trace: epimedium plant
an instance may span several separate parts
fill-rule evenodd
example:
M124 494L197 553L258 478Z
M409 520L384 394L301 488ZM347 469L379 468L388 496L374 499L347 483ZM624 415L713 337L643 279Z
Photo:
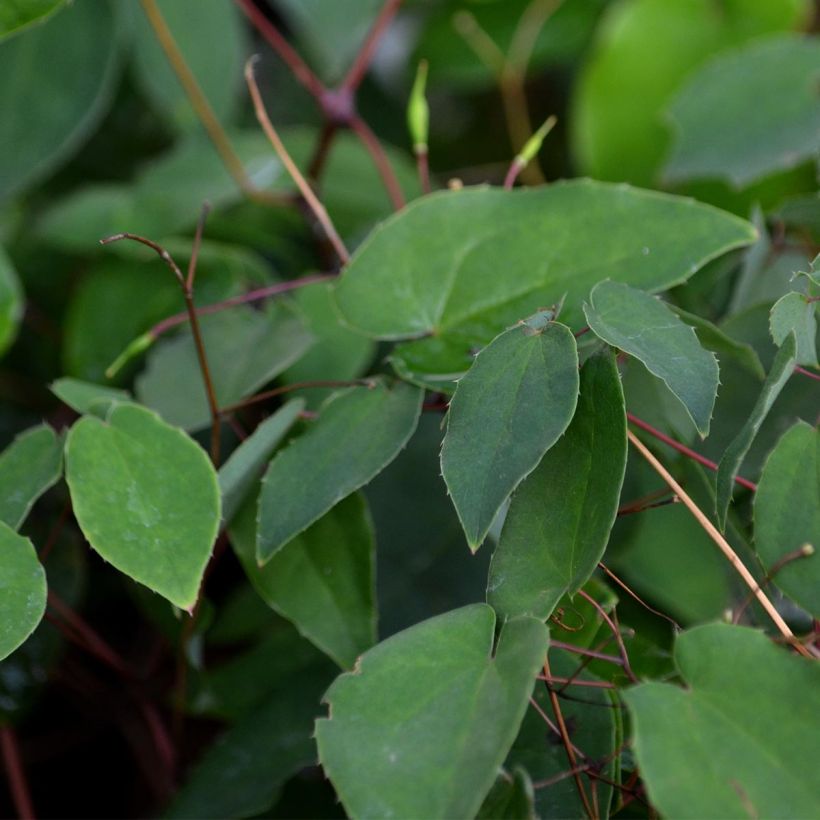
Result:
M0 342L16 375L23 366L50 389L2 422L15 437L0 455L0 733L10 798L20 816L66 811L43 795L50 771L27 778L26 734L59 685L104 699L108 674L150 797L133 806L101 804L95 810L187 817L317 816L386 817L816 817L820 811L813 769L820 698L820 587L816 337L820 43L810 34L808 2L723 3L717 23L711 2L546 0L414 3L223 0L205 4L169 0L127 4L28 0L0 13L0 69L19 69L1 97L0 147ZM455 163L447 114L452 94L492 93L497 86L514 155L509 166L437 183ZM417 41L402 57L419 71L402 79L412 153L386 147L357 109L385 102L364 80L398 13L414 21ZM562 110L532 130L527 83L556 65L578 71L569 114L576 167L597 177L546 181L541 148L561 138ZM61 361L43 341L43 262L75 279L67 308L55 308ZM148 137L150 161L118 169L127 136L118 122L145 108L160 126ZM297 111L304 92L322 118L319 127L275 127L287 109L258 82L271 81ZM65 40L89 50L87 72L25 61ZM237 88L251 28L281 62L247 59L245 111ZM686 48L653 43L658 19L693 32ZM111 167L89 175L80 146L91 137L94 156L116 153ZM633 65L658 58L659 70L633 77ZM397 112L390 109L379 128L391 134Z

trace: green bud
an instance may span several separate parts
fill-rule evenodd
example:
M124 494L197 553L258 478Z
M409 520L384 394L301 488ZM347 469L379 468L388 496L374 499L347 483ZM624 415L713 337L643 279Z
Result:
M523 168L537 155L541 148L544 139L556 124L557 118L552 114L529 139L516 157L515 160L518 165Z
M108 379L112 378L132 359L138 356L150 347L155 342L155 338L149 331L136 338L130 343L106 370L105 374Z
M425 95L425 91L428 69L428 64L426 60L422 60L419 64L407 107L407 124L415 153L425 153L427 149L429 122L429 107Z

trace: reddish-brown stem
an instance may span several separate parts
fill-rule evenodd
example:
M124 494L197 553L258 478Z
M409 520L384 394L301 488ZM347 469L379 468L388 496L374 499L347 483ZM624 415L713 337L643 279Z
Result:
M610 655L553 639L550 639L550 647L555 648L562 649L569 652L609 662L614 664L623 666L623 659Z
M349 127L358 137L370 155L372 161L379 173L393 205L394 209L399 210L404 207L405 202L403 193L388 158L377 137L361 117L354 115L349 122Z
M36 816L22 761L15 731L12 726L4 724L0 726L0 746L7 778L16 813L21 820L33 820Z
M40 562L45 562L54 546L62 533L65 526L70 516L72 509L71 501L69 497L65 502L56 522L52 527L42 548L39 553Z
M353 380L320 380L297 382L275 388L249 397L232 405L222 408L221 413L228 414L244 408L293 391L304 389L327 388L340 388L362 386L372 389L378 383L372 379L365 378Z
M796 373L798 373L814 380L820 381L820 375L819 375L797 365L794 369Z
M674 449L684 455L713 471L717 471L718 467L717 463L703 456L686 446L663 433L637 417L633 414L628 412L627 415L628 420L633 424ZM757 490L757 485L750 481L740 476L735 476L735 482L753 492Z
M617 584L642 606L650 612L667 621L680 632L682 627L670 617L650 606L621 579L605 565L601 562L597 565Z
M548 684L548 694L561 738L571 770L575 770L577 766L577 760L572 742L564 720L558 696ZM575 772L573 776L581 802L588 817L592 820L596 817L587 795L579 773ZM548 680L553 680L548 658L545 657L543 666L545 675Z
M307 169L307 176L314 181L318 180L323 170L330 152L331 147L338 130L337 124L330 122L325 122L320 132L314 152Z
M324 86L296 51L279 31L265 16L252 0L235 0L240 8L246 15L254 26L288 67L294 76L311 94L315 99L320 100L325 90Z
M213 304L197 307L196 312L197 316L209 315L238 305L252 303L289 292L302 287L317 283L331 281L337 277L333 274L316 274L293 280L278 283L251 291ZM155 339L169 330L189 320L189 313L185 311L168 317L154 325L147 333Z
M624 508L620 508L617 512L617 517L621 517L639 513L669 505L678 503L679 499L673 495L671 497L652 502L646 503L640 506L631 505Z
M568 678L564 677L555 677L537 676L537 679L545 682L549 684L561 684L565 686L569 685L582 687L595 688L616 689L617 687L613 684L605 681L591 680L585 680L572 677Z
M363 44L359 50L353 63L350 67L340 86L341 89L351 92L357 90L363 79L373 58L378 43L402 4L402 0L386 0L380 11Z
M420 149L415 151L417 170L421 189L423 194L427 194L431 193L431 187L429 169L429 158L428 149Z
M624 670L631 681L637 683L638 680L631 668L627 651L620 631L613 621L600 604L591 596L582 589L577 592L589 603L596 609L613 634L619 649L623 663Z

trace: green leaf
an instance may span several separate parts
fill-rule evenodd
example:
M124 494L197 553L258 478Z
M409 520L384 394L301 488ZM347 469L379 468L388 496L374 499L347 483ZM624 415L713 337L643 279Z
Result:
M6 0L0 11L0 41L29 27L43 22L65 5L68 0Z
M668 306L684 322L694 328L697 337L703 347L725 357L733 359L750 373L761 380L765 379L765 371L758 355L754 348L749 344L735 340L714 324L669 302Z
M115 88L122 51L120 30L114 6L107 2L79 2L67 8L43 25L0 45L0 76L13 79L0 86L0 110L15 114L0 118L0 145L15 148L0 153L0 200L7 198L47 175L75 153L96 127L109 105Z
M713 177L728 179L738 189L777 171L792 168L816 154L820 127L820 106L817 101L817 83L820 78L820 46L813 37L784 35L758 41L742 49L717 57L695 73L677 93L669 106L668 112L677 131L675 144L665 168L665 177L673 181Z
M280 304L272 303L262 311L245 308L236 308L201 317L200 322L206 354L219 407L225 407L237 402L280 374L309 348L313 340L300 319L292 310ZM191 430L201 429L211 424L208 403L192 334L188 330L174 338L156 346L149 355L146 369L136 380L136 394L141 402L158 411L167 422Z
M24 642L39 624L45 612L47 592L45 572L29 539L20 536L4 523L0 522L0 659L5 658Z
M258 426L251 436L241 443L220 469L218 475L222 500L222 515L225 522L229 524L259 478L272 453L292 427L304 407L304 400L296 399L288 402Z
M564 325L549 321L542 312L500 334L477 356L470 370L459 382L447 415L447 429L441 452L442 473L471 549L475 551L483 541L500 508L524 478L529 475L566 429L575 411L579 385L577 347L573 335Z
M817 366L816 339L817 330L816 315L816 303L809 302L806 296L797 292L790 292L779 299L771 309L770 318L770 330L773 341L780 347L789 333L793 333L797 341L796 364Z
M795 365L796 343L794 334L790 333L779 349L756 402L749 417L734 439L730 442L719 463L716 479L716 509L719 526L724 529L735 478L739 471L745 456L768 413L793 371Z
M798 422L784 434L766 461L754 500L755 534L756 551L767 571L774 574L774 583L800 605L816 617L820 617L820 513L820 438L817 429L804 422ZM778 565L784 557L800 549L809 544L814 550L813 554L797 558L783 566Z
M536 820L534 805L535 793L528 773L522 767L517 767L510 776L505 772L499 776L485 799L476 816L480 820Z
M289 677L261 703L217 740L207 751L176 796L166 816L174 818L242 818L256 816L268 810L274 803L284 782L293 774L315 762L316 751L312 736L313 721L320 711L320 698L328 683L327 668L320 664L300 670L298 676Z
M379 644L363 656L354 673L342 674L325 694L330 716L315 723L320 761L350 817L408 817L441 818L474 816L495 780L496 774L518 731L548 641L545 625L529 617L504 623L494 650L495 613L486 605L476 604L427 620Z
M195 0L157 0L159 10L184 59L218 119L224 123L231 119L239 100L238 92L241 87L241 75L246 49L244 30L238 11L232 3L200 3ZM153 105L181 130L200 129L201 124L176 74L173 70L142 8L137 8L133 21L135 78Z
M367 483L398 455L416 428L421 407L422 391L400 382L389 389L384 383L375 382L373 387L354 387L334 395L323 405L318 419L311 428L274 457L264 477L259 500L257 543L257 559L262 565L288 542L317 520L337 503Z
M498 545L493 555L488 582L487 599L502 620L524 614L546 620L564 593L574 595L594 571L604 552L617 512L626 463L627 447L624 399L614 355L611 351L589 358L581 370L580 395L577 409L566 432L546 454L534 472L524 481L511 502Z
M639 359L650 372L662 379L683 404L703 438L707 437L719 382L719 371L715 355L702 348L692 327L684 323L659 299L620 283L605 281L595 286L590 295L590 303L583 306L588 325L601 339Z
M362 495L354 493L331 509L320 519L277 551L262 568L256 562L256 535L255 504L245 504L230 530L232 544L253 586L268 605L295 625L301 634L329 656L342 668L352 668L358 656L373 645L376 639L375 575L375 539L366 504Z
M43 424L26 431L17 437L0 456L0 520L14 530L19 529L36 500L59 480L62 474L62 461L63 441L50 426Z
M759 631L723 624L708 624L681 634L676 640L675 659L687 688L660 682L645 683L623 693L633 719L633 748L652 803L663 816L682 818L727 817L817 817L818 809L815 784L817 741L813 717L820 713L820 666L789 654Z
M76 518L90 545L106 560L133 579L155 591L180 608L190 610L196 601L204 569L210 557L220 522L220 500L216 474L202 448L181 431L164 423L155 413L136 405L121 404L113 406L106 422L91 416L82 417L70 430L66 446L66 475Z
M132 402L131 396L127 391L108 387L68 377L55 380L50 386L50 391L65 404L80 414L92 413L102 417L106 416L111 405L117 402Z
M0 355L2 355L14 341L23 312L23 293L15 270L10 259L0 246Z

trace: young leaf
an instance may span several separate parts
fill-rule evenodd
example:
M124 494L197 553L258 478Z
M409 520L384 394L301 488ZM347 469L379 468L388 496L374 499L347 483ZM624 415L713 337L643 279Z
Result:
M350 325L371 336L386 339L414 338L427 334L463 333L484 346L491 338L537 306L554 304L566 294L564 317L571 322L580 318L580 303L593 285L607 277L655 292L685 281L705 262L733 248L749 244L756 236L751 224L708 206L668 195L586 180L576 180L543 187L509 191L482 187L439 193L417 200L377 228L353 256L334 291L343 316ZM455 373L468 369L460 364Z
M815 88L820 74L820 46L814 38L790 34L771 37L718 57L694 74L677 93L669 108L669 113L677 131L677 140L665 170L666 179L675 181L711 177L727 178L735 187L741 188L773 172L793 167L816 154L820 115Z
M794 333L796 340L796 364L817 366L816 339L817 328L816 319L816 304L808 301L806 296L797 292L790 292L779 299L770 310L770 330L772 338L776 345L780 346L789 333Z
M595 286L590 295L590 302L583 307L589 326L601 339L639 359L650 372L662 379L683 404L702 436L707 437L719 382L718 364L714 355L702 348L692 327L683 323L661 300L618 282L604 281Z
M257 559L262 565L288 542L317 520L337 503L365 484L393 460L409 439L416 427L421 407L422 391L401 382L390 388L377 381L373 388L355 387L334 395L324 405L314 426L274 457L264 477L259 498L257 542Z
M487 599L502 620L524 614L546 620L564 593L574 594L594 571L605 549L617 511L626 463L627 445L624 399L614 355L611 351L589 358L581 370L580 393L577 409L566 432L544 456L537 468L522 484L514 496L507 514L499 543L493 555L488 582Z
M815 428L804 422L799 422L784 434L767 460L754 499L755 537L756 551L767 571L774 574L774 583L801 606L816 617L820 617L820 505L820 436ZM794 553L807 545L813 547L813 553L799 557L783 566L777 566L784 557Z
M271 454L291 428L304 407L304 400L295 399L286 403L275 413L259 425L250 437L241 443L219 470L218 476L222 501L222 514L224 522L229 524L260 475Z
M660 682L644 683L623 693L633 719L634 737L633 748L652 803L663 816L684 818L721 817L813 817L817 816L815 715L820 714L820 666L791 655L760 632L747 628L715 623L694 628L676 638L675 659L687 688Z
M520 483L537 465L543 455L565 431L575 411L579 384L577 348L573 335L566 326L550 321L542 312L504 332L478 354L470 370L459 382L447 416L447 429L441 452L442 473L463 527L470 548L474 551L480 546L500 508Z
M108 387L72 378L66 377L55 380L50 386L50 391L65 404L81 414L92 413L102 417L106 416L112 404L116 402L132 402L131 396L127 391Z
M41 621L46 607L47 589L45 572L29 539L20 536L4 523L0 522L0 659L5 658L25 641Z
M15 530L19 529L35 501L59 480L62 474L62 461L63 441L50 426L44 424L30 429L19 435L0 456L0 520Z
M431 819L475 816L518 732L548 640L545 625L529 617L504 623L494 650L495 613L486 605L475 604L430 619L388 639L363 655L355 673L342 674L328 690L329 717L315 723L320 760L350 817L422 817Z
M0 249L0 354L4 353L14 340L23 310L23 295L17 274L9 258L1 246Z
M776 355L758 398L747 421L726 449L719 463L716 479L716 492L715 507L719 526L724 529L729 505L731 499L734 480L755 437L773 404L791 375L795 365L796 341L793 333L789 333Z
M220 312L200 318L206 353L219 405L223 407L235 403L278 375L297 360L312 344L313 338L295 313L275 303L262 312L246 308ZM192 335L187 332L156 347L148 357L148 366L136 381L136 393L141 402L156 410L167 422L188 430L199 430L210 423L207 399Z
M292 622L301 634L329 656L342 668L352 668L358 656L373 645L376 639L375 568L375 542L372 526L364 497L356 492L331 509L321 518L278 550L261 569L256 561L256 533L255 504L246 504L237 516L230 530L231 542L249 579L263 600L278 613Z
M196 601L202 577L218 530L220 518L220 499L216 474L203 449L180 430L165 424L156 414L135 404L115 404L105 422L93 416L82 417L70 430L66 446L66 475L76 518L90 545L117 569L168 599L178 607L190 610Z

